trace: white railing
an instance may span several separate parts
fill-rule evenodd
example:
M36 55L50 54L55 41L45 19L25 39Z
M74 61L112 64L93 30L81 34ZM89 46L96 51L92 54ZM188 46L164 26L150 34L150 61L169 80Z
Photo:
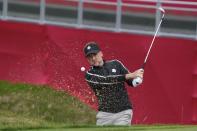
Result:
M161 36L164 36L177 37L193 39L197 40L197 2L194 2L175 0L128 0L127 3L121 0L114 1L86 0L65 0L65 1L69 2L74 2L78 3L77 8L77 18L76 23L56 20L54 21L46 19L46 10L48 4L50 4L45 2L48 0L40 0L39 6L40 10L38 19L18 16L10 16L8 12L9 12L9 4L14 2L16 5L17 1L17 0L11 1L13 0L0 0L2 7L0 17L1 20L12 20L16 21L29 22L43 24L48 24L62 26L66 26L78 28L85 28L89 29L102 30L118 32L136 33L140 34L144 34L153 35L155 32L155 30L148 30L134 29L130 28L128 29L122 28L122 18L123 10L121 10L125 7L135 8L154 9L152 10L159 8L159 6L161 6L165 9L167 13L166 13L168 16L168 11L174 11L189 12L192 14L193 22L195 25L193 33L187 33L169 32L165 32L161 30L157 33ZM103 5L116 7L116 10L112 10L116 17L114 21L114 27L110 27L98 25L92 25L84 24L84 10L86 10L85 4ZM156 11L156 13L151 15L155 16L155 24L153 29L158 26L159 21L161 15L159 11ZM95 10L104 10L98 6ZM147 12L143 12L141 13L145 13ZM165 27L161 27L164 28L165 30ZM64 2L63 0L61 1Z

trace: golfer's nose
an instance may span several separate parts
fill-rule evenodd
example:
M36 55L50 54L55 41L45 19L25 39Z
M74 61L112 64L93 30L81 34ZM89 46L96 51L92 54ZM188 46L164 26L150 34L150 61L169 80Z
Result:
M95 60L96 58L96 56L92 56L92 60Z

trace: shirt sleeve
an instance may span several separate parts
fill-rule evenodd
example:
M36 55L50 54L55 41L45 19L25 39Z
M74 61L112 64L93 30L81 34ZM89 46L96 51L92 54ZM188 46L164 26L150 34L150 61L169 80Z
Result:
M124 74L124 76L129 73L129 71L121 62L117 60L117 61L119 64L121 74ZM126 80L125 78L126 83L130 86L134 86L133 85L132 83L133 79Z

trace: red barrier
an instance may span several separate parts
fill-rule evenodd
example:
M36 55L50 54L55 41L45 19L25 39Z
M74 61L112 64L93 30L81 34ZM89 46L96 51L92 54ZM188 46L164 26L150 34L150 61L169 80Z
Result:
M153 36L133 35L135 34L114 33L75 29L50 26L42 26L38 25L9 22L0 22L0 56L1 60L0 77L1 80L8 80L16 82L24 82L38 84L47 84L59 89L63 89L75 96L95 109L97 104L95 97L84 80L84 75L80 70L81 65L88 68L88 64L83 55L83 47L86 42L91 41L97 41L103 50L105 59L118 59L121 61L132 71L140 67L143 61ZM194 88L197 88L193 83L194 60L196 57L195 48L197 48L197 41L171 38L165 38L159 37L156 40L145 69L144 83L138 89L128 88L128 91L130 98L134 104L134 117L133 122L134 124L171 123L176 124L197 123L196 119L196 103L193 99L192 96Z

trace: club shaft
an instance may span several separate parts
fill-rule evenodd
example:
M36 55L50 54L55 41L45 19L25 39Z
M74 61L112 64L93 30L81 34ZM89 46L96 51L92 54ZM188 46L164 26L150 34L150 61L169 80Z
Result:
M145 65L148 57L150 53L152 47L156 37L159 30L159 29L164 17L164 12L157 28L153 38L150 46L146 56L144 60L144 65L143 63L142 67L143 69Z

